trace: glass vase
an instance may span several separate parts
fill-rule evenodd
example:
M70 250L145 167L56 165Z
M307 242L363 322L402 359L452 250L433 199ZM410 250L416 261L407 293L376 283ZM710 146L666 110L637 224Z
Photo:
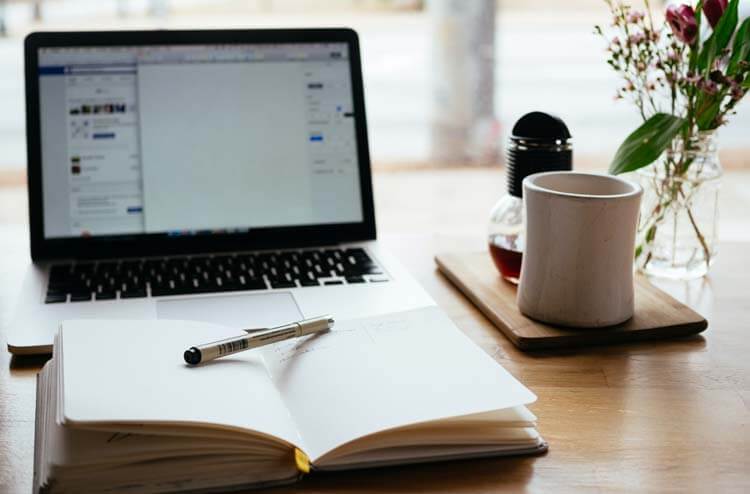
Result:
M639 223L635 259L638 270L648 275L676 279L693 279L706 275L717 254L718 199L722 170L718 156L715 132L701 132L685 141L682 137L675 139L667 150L653 165L638 170L637 176L644 190Z

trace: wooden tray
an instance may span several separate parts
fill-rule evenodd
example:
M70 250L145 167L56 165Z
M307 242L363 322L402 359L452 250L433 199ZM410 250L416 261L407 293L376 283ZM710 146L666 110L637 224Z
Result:
M503 333L513 343L522 350L532 350L609 344L651 339L658 339L696 334L706 329L708 324L705 318L653 285L643 276L636 276L635 305L635 316L625 323L605 329L579 329L558 327L535 321L521 314L516 305L516 286L501 279L488 253L477 252L473 253L452 253L437 255L435 260L441 272L467 296Z

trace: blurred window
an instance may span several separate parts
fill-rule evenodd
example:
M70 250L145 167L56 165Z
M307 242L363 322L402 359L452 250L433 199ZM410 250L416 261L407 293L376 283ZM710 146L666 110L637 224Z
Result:
M293 27L348 26L360 32L371 152L375 167L480 164L497 161L502 155L502 145L514 121L528 111L541 110L557 114L565 120L573 135L576 158L585 157L602 169L624 136L640 122L636 110L626 103L612 101L619 82L606 64L601 40L592 34L593 24L607 24L608 10L601 0L501 0L474 0L463 2L447 0L0 0L0 125L0 170L25 167L24 96L22 41L27 32L42 30ZM745 99L720 137L723 150L748 148L746 136L750 133L750 98ZM742 14L750 14L750 0L742 0Z

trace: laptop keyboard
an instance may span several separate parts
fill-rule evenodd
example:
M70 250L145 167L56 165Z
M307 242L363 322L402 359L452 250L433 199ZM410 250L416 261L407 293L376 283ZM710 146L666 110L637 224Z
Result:
M198 256L134 259L115 261L81 262L51 266L45 303L55 303L136 298L252 290L284 289L302 287L370 283L389 281L381 269L362 248L328 249Z

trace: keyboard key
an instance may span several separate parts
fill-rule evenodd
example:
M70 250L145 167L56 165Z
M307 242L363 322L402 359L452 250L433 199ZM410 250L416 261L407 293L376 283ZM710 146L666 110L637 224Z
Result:
M343 280L325 280L324 282L323 280L323 285L341 285L344 283Z
M204 293L207 291L201 291L185 286L176 286L172 287L168 286L164 286L158 287L152 287L151 291L151 295L155 297L159 296L182 295L192 294L199 293Z
M61 294L57 293L59 294L47 294L46 298L45 299L45 303L49 304L52 303L63 303L67 301L67 294Z
M253 278L249 279L246 279L242 285L242 290L262 290L267 288L265 281L262 279Z
M360 283L364 283L365 281L363 277L361 276L347 276L346 279L347 283L353 284Z
M316 286L320 286L319 280L315 279L298 279L300 286L305 287Z
M172 292L170 288L162 285L163 286L152 286L151 289L151 296L154 297L172 295Z
M71 293L70 301L72 302L89 301L92 299L92 293L88 292L89 293Z
M97 292L95 295L95 299L98 300L108 300L115 299L117 294L113 291L100 291L102 292Z
M271 288L277 289L288 288L296 288L296 283L285 280L273 280L275 281L270 281Z
M132 290L124 291L120 291L120 299L131 298L143 298L147 296L147 292L145 288L137 288ZM101 299L98 297L97 295L97 299Z

